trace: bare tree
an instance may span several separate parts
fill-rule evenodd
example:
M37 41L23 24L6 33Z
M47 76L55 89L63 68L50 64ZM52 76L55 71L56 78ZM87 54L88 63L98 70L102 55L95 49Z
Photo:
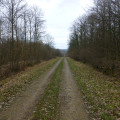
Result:
M38 63L42 60L47 60L49 59L57 56L61 53L57 50L53 48L53 46L49 45L52 43L46 44L42 41L45 34L45 21L41 9L37 7L31 7L33 8L28 7L24 0L1 0L0 3L0 78L2 78L2 76L8 76L6 75L10 72L17 71L23 69L27 66L30 65L35 65L33 64ZM4 67L7 69L3 74L2 69ZM50 41L50 36L49 39Z
M91 10L87 16L79 17L75 22L72 27L70 36L69 49L69 55L74 58L80 60L84 62L87 62L100 69L102 68L106 69L103 71L110 69L112 72L115 65L115 62L113 61L119 61L120 57L120 1L118 0L96 0L95 3L95 5Z
M11 65L11 69L14 69L14 58L13 54L14 50L14 30L15 24L17 20L21 15L21 11L23 10L26 5L25 3L24 5L24 0L5 0L1 2L3 8L4 8L3 12L2 9L1 11L3 14L5 19L6 18L9 22L11 30L11 37L8 39L11 39L10 52L10 57Z

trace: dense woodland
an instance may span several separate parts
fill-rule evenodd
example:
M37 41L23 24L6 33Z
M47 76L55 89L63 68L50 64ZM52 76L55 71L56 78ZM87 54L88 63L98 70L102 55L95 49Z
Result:
M46 33L45 28L45 23L44 16L41 9L40 9L36 7L30 7L26 4L24 0L0 0L0 78L7 75L10 72L17 71L22 69L29 65L32 65L38 63L43 60L47 60L57 56L61 56L59 50L54 49L52 43L52 37Z
M76 20L75 21L71 28L71 31L69 39L70 40L69 45L69 53L68 51L69 56L77 60L79 60L85 63L87 63L93 66L98 69L103 71L108 74L114 73L115 71L116 70L120 68L120 22L120 0L95 0L95 4L93 8L91 8L87 14L81 17L80 17Z

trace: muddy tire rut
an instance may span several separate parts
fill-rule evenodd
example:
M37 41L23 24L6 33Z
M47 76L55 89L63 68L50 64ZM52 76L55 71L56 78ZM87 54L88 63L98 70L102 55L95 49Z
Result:
M50 70L43 75L41 76L40 77L38 80L34 80L32 84L26 88L26 90L21 93L13 102L7 109L2 111L0 114L0 120L28 120L31 116L33 112L35 107L44 93L45 88L47 88L47 87L50 82L50 80L56 69L61 61L60 59Z
M74 81L73 76L69 67L68 64L67 60L66 59L65 58L64 63L63 78L64 76L61 86L61 90L59 98L60 100L60 120L88 120L88 117L85 111L83 102L81 96L80 98L80 93L77 87L75 80Z

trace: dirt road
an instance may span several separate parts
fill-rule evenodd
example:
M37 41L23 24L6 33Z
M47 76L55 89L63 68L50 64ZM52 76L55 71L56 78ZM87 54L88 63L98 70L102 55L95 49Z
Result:
M45 89L49 83L50 81L51 76L52 76L55 71L61 60L59 60L48 72L43 75L37 80L33 81L33 82L26 90L22 92L20 96L18 96L14 102L5 110L0 113L0 120L28 120L34 110L34 108L42 96L42 93L43 95Z
M61 110L60 116L60 120L88 120L88 117L85 111L83 106L83 102L81 98L80 97L80 92L78 90L75 80L74 80L71 72L66 59L63 61L65 62L63 74L64 74L63 76L64 78L62 82L60 97L60 112Z
M56 69L61 61L60 59L55 65L37 80L34 80L33 83L28 86L25 91L22 92L13 102L8 108L0 113L0 120L29 120L33 114L33 110L34 111L37 104L40 100L43 95L45 90L50 82L51 78L56 70ZM66 58L65 57L64 61L63 78L59 95L60 109L60 120L88 120L88 117L84 109L83 102L80 96L80 93L78 89L75 81L72 74L67 62Z

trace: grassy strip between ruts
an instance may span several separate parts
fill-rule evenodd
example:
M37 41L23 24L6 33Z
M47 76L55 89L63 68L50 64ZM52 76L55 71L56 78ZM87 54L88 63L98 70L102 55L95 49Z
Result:
M6 79L0 82L0 107L1 109L7 104L13 100L14 100L15 97L19 92L26 88L24 87L26 86L31 83L32 83L32 81L40 77L40 75L41 75L56 63L59 59L60 58L55 58L57 59L52 59L48 61L45 61L39 64L32 67L28 67L26 70L21 72Z
M45 91L45 92L42 98L38 104L36 108L35 112L32 117L31 120L56 120L57 115L59 114L58 109L59 111L59 105L58 100L60 87L60 83L62 79L62 74L63 64L64 64L62 59L62 62L61 62L56 70L56 71L53 76L50 83Z
M88 111L90 115L93 120L120 120L120 82L117 82L115 79L115 78L103 75L103 74L97 71L91 67L82 63L75 61L69 58L68 57L68 61L71 68L73 72L74 76L77 81L78 86L82 92L84 97L82 98L84 99L87 106L88 107Z

